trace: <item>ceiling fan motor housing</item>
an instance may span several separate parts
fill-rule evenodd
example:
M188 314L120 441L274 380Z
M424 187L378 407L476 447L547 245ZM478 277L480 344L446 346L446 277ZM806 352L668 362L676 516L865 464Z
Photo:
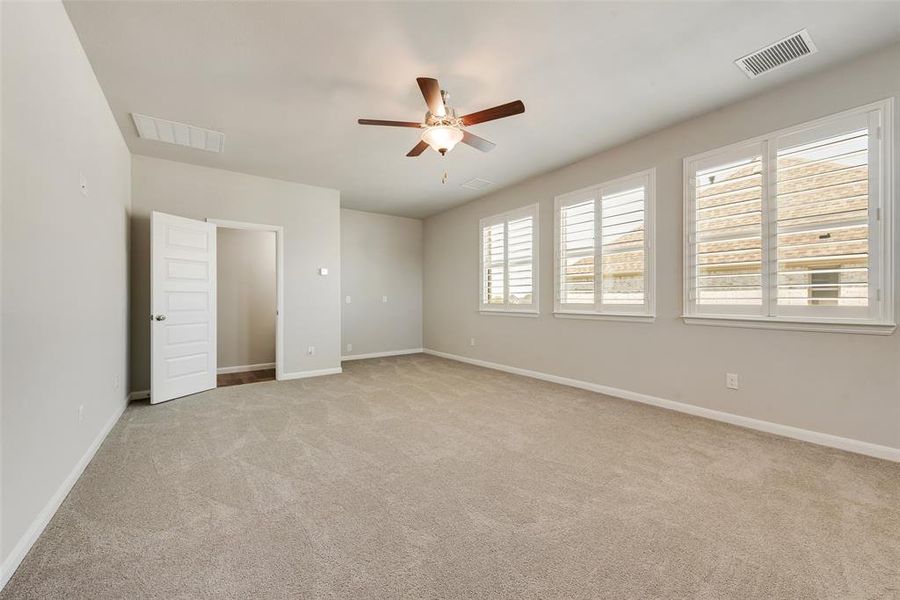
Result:
M433 126L440 126L442 125L456 127L461 127L462 125L461 119L457 117L455 109L448 105L444 107L446 112L445 116L441 117L436 116L429 111L426 112L425 119L425 124L430 127Z

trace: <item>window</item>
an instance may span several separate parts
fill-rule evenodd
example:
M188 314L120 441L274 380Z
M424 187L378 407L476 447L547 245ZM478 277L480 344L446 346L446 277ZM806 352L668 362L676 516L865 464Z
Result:
M506 312L528 314L536 314L538 310L537 297L538 215L537 204L480 220L480 309L485 312Z
M891 102L886 101L685 159L685 319L690 322L720 319L791 328L888 333L892 332L890 209L891 172L889 151Z
M556 198L556 250L555 254L556 286L555 315L565 317L609 317L652 321L654 309L654 287L652 246L655 172L650 170Z

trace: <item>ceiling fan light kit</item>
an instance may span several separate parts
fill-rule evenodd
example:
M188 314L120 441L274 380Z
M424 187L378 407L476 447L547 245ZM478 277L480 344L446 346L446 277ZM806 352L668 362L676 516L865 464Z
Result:
M459 117L454 108L448 105L449 94L441 89L437 79L420 77L417 82L428 107L424 123L367 119L359 119L358 124L365 125L424 128L420 141L406 156L413 157L418 156L429 146L443 156L461 142L484 152L492 150L495 144L469 132L464 127L523 113L525 105L519 100Z
M427 128L423 133L421 139L433 149L443 155L454 148L456 144L460 142L464 136L463 132L457 127L446 125L440 125Z

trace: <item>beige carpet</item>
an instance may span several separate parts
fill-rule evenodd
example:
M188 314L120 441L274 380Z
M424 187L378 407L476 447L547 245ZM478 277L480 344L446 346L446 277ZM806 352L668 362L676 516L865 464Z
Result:
M224 388L157 406L138 404L129 408L5 590L1 599L376 598L807 598L900 599L900 465L831 450L586 392L422 355L345 363L344 375Z

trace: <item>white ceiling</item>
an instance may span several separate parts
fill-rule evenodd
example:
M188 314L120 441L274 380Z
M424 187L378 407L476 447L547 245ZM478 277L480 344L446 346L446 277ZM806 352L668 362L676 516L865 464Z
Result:
M562 166L608 147L900 39L900 2L844 2L484 3L96 2L72 1L66 6L132 153L340 189L344 207L416 217L427 216L538 173ZM525 114L472 127L472 131L498 144L488 155L461 144L443 159L431 149L416 159L404 155L417 141L417 130L358 126L357 117L419 121L426 110L414 78L419 75L437 77L462 114L521 98L526 106ZM139 139L130 117L132 111L225 132L225 150L217 154ZM820 53L750 82L731 61L802 28L808 29ZM496 184L480 193L459 186L475 176ZM450 181L440 183L445 169Z

